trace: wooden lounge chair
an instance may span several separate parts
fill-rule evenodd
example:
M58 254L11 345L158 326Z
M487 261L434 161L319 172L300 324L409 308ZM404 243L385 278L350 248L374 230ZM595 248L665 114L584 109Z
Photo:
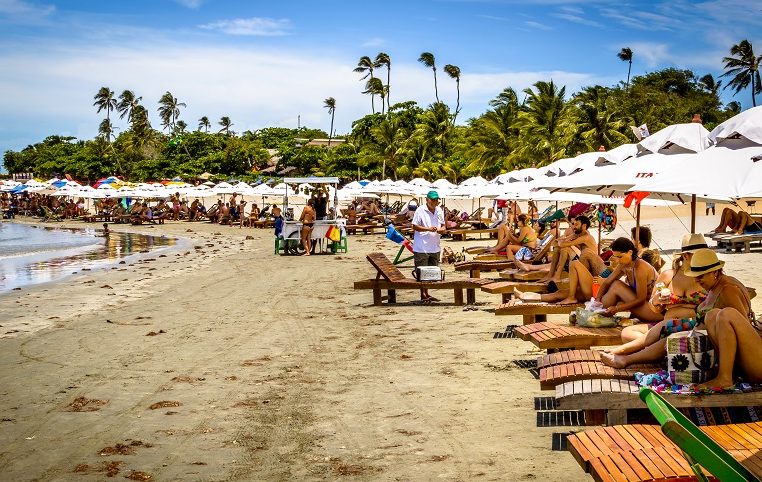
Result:
M633 365L624 369L618 369L607 366L600 361L600 353L596 350L568 350L542 356L538 359L537 364L541 389L546 390L552 389L565 383L581 380L610 379L633 380L633 375L637 372L654 373L662 367L658 364L643 364Z
M531 260L524 260L524 262L534 264L542 263L545 258L549 253L555 237L553 234L548 234L543 240L542 248L537 252ZM486 253L482 254L478 254L475 258L475 260L503 260L508 259L507 255L494 253Z
M745 440L739 442L743 450L739 454L737 448L724 448L705 432L700 429L655 391L645 388L640 390L640 397L660 424L664 434L681 449L692 470L699 480L708 480L702 466L721 481L747 481L762 478L762 459L759 448L762 448L762 434L748 426L744 427L736 426L728 427L733 435L741 435ZM739 456L738 460L727 450L735 450ZM753 448L746 444L750 440L755 441Z
M661 431L657 425L619 425L582 431L571 435L567 439L569 450L585 472L590 473L596 481L679 481L700 480L690 462L681 454L681 449L690 451L690 458L697 460L722 481L739 481L759 480L762 475L762 422L697 427L691 424L688 429L688 420L677 417L677 410L669 410L670 418L657 413L656 417L664 420L664 427ZM676 446L662 430L673 435L681 446ZM733 463L726 455L730 456L738 463ZM648 401L649 407L655 403Z
M504 303L498 306L495 310L495 315L522 315L524 325L537 323L546 321L549 314L569 314L579 307L583 307L583 304L560 305L555 303L533 302L515 303L515 299L514 302ZM557 328L563 326L555 324Z
M751 251L751 247L752 243L756 243L762 246L762 233L754 233L750 234L716 234L713 239L717 242L718 247L724 248L727 253L734 250L739 252L742 251L747 253Z
M514 267L513 261L507 260L479 261L475 260L471 260L469 261L462 261L454 264L455 271L469 271L469 276L472 278L479 278L482 271L499 271Z
M516 269L505 269L500 272L500 277L505 279L517 281L537 281L545 277L549 273L540 271L523 271Z
M487 234L489 238L493 238L497 236L497 228L491 228L479 229L469 228L467 229L456 229L448 231L454 241L464 241L468 240L469 236L474 235L478 235L478 239L482 239L482 235Z
M589 328L568 324L564 324L542 321L515 328L514 333L525 341L530 341L539 348L548 350L580 348L588 348L592 346L608 346L621 344L621 327L601 328ZM547 307L559 305L542 303L539 304ZM526 303L518 306L527 306L535 303ZM571 310L560 312L562 313L571 313ZM563 305L567 306L583 306L579 305ZM543 312L547 314L554 314L547 312Z
M482 291L492 294L501 294L502 298L502 303L509 303L516 288L524 292L547 293L548 288L548 284L543 282L526 281L498 281L482 287ZM566 289L568 286L568 281L566 282L559 283L559 289Z
M377 271L376 279L363 280L354 283L354 289L372 289L374 305L381 305L384 299L389 303L396 303L396 290L419 290L423 288L431 290L453 289L455 305L464 305L463 290L466 290L466 301L470 304L475 302L475 290L493 281L491 279L471 278L430 282L419 282L404 275L385 254L378 252L367 254L367 259ZM387 296L382 296L382 290L387 290Z

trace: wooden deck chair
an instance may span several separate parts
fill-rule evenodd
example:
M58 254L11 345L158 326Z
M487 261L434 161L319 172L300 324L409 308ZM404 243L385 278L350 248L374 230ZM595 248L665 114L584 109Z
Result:
M725 449L700 429L656 392L648 388L642 388L640 392L640 397L660 424L663 433L680 448L694 473L699 480L708 482L709 478L703 473L702 466L721 482L739 482L757 480L762 476L762 457L759 453L762 449L762 434L752 431L756 443L756 452L752 452L748 458L743 457L748 463L745 467ZM748 438L743 436L743 431L739 431L740 438L746 438L745 442L749 442ZM745 444L743 453L752 447ZM747 467L756 469L753 474Z
M555 238L554 233L550 233L545 236L541 242L541 247L539 251L537 251L531 260L524 260L524 262L534 264L540 264L550 251L553 242ZM473 247L465 251L477 255L474 260L502 260L509 259L507 255L503 254L491 253L478 254L478 249L486 250L487 248Z

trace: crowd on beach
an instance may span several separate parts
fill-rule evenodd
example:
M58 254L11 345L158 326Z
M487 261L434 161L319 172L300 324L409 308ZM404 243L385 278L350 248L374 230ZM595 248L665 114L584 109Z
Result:
M715 378L703 383L701 387L731 387L738 376L751 383L762 383L762 329L751 308L749 291L741 282L724 271L724 264L708 246L703 234L688 234L682 238L680 251L675 256L670 266L665 267L660 252L650 247L652 235L648 227L634 227L630 238L619 237L601 251L595 238L590 232L591 220L584 214L568 216L568 228L559 234L556 218L547 227L538 222L532 228L524 214L515 217L515 228L508 224L501 226L497 244L484 251L502 254L513 261L520 271L539 271L544 273L543 281L548 283L548 293L542 294L515 290L516 303L540 302L564 304L576 304L592 300L603 306L602 315L611 317L619 313L627 312L635 323L622 329L622 345L602 352L602 363L617 368L624 368L631 365L659 361L667 355L666 338L670 333L704 328L719 354L718 372ZM719 225L713 231L738 233L762 231L759 225L746 213L724 208ZM530 254L536 252L543 239L555 246L546 263L533 264L516 256L526 249ZM562 276L568 276L568 286L561 287Z

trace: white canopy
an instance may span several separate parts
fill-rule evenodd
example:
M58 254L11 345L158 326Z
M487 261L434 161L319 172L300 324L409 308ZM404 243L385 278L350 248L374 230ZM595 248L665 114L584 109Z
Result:
M673 198L672 194L679 195L695 195L699 198L704 199L725 201L729 199L749 196L755 189L762 190L762 163L754 158L762 159L762 145L754 143L745 138L723 139L716 145L700 153L690 156L686 161L663 170L652 178L643 180L632 187L632 190L659 193L658 197Z
M711 143L709 136L709 132L701 123L689 123L685 124L677 124L669 126L645 138L638 144L642 149L647 150L653 153L657 153L670 149L675 153L675 146L677 146L685 151L699 152L709 147Z
M738 135L742 136L757 144L762 144L762 106L758 106L747 110L718 125L709 135L710 139L717 142L723 139Z

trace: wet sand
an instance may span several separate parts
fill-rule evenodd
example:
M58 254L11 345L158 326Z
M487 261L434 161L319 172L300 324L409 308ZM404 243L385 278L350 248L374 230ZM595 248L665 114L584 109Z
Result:
M534 396L549 396L527 370L512 363L539 355L531 344L515 339L492 338L509 324L520 324L519 317L496 317L490 310L500 298L477 292L480 311L465 311L448 303L451 295L443 291L443 306L417 306L414 292L401 292L399 306L373 307L369 291L353 291L351 282L375 275L363 256L371 251L397 252L381 235L350 237L348 255L302 257L274 257L271 231L196 223L170 223L156 228L117 226L113 229L191 237L191 248L104 271L79 274L63 283L26 288L0 297L0 403L0 468L3 480L103 480L108 476L157 480L590 480L567 452L551 452L551 434L581 427L537 428ZM730 274L759 289L762 253L721 255ZM644 210L663 250L677 247L684 229L673 217ZM716 218L700 217L699 231L710 230ZM451 243L455 249L480 243ZM619 219L626 229L631 224L623 214ZM52 326L31 332L42 321ZM5 334L10 325L19 332ZM759 298L753 308L762 311Z

